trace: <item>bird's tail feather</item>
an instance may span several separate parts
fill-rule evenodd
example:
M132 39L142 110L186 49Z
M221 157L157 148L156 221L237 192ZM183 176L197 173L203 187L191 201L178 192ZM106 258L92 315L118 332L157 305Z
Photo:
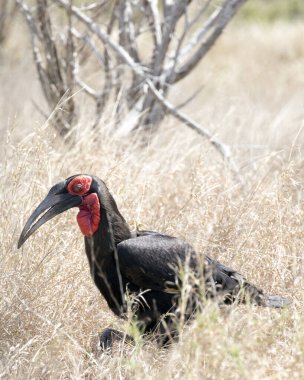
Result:
M292 302L289 298L278 296L269 296L264 293L263 290L257 287L246 280L246 278L236 271L210 258L209 256L205 256L206 262L206 274L207 284L212 286L210 288L210 293L214 292L218 295L220 294L224 295L224 304L230 304L234 302L243 303L250 302L260 306L276 308L283 308Z
M250 302L256 304L260 306L274 308L283 308L287 306L292 302L290 298L280 296L276 295L272 296L265 294L263 290L258 288L254 285L250 283L245 280L241 286L241 292L242 296L238 298L239 303L246 302Z
M291 301L290 299L286 297L276 296L265 296L264 305L266 307L279 308L283 308L291 303Z

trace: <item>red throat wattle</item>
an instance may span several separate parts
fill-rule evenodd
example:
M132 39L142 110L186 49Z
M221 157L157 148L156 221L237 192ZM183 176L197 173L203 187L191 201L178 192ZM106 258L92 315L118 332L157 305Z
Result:
M77 221L81 231L84 236L90 237L97 231L99 226L100 220L100 204L99 199L96 193L86 194L89 192L92 182L92 178L87 175L78 175L70 181L67 187L67 190L70 194L82 196L82 202L79 208L79 212L77 216Z
M77 216L77 221L80 229L83 235L87 237L91 237L98 229L100 221L100 205L98 197L96 193L92 193L84 197L82 203L79 207L79 212Z

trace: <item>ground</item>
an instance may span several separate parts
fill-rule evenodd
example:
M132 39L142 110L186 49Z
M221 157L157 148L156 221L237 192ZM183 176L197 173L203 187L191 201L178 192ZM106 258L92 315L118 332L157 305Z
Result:
M1 156L0 273L0 377L7 379L109 378L114 379L304 379L304 274L303 253L304 244L303 221L303 122L304 68L303 24L278 22L271 24L238 24L228 28L213 50L191 77L171 93L170 100L178 105L200 85L203 91L183 110L231 147L239 175L234 176L211 144L168 116L147 147L139 146L112 134L108 124L104 120L97 137L89 130L90 112L83 107L76 130L78 140L68 146L60 141L49 124L45 122L36 107L46 109L33 64L28 40L15 31L1 52L0 76L1 80L0 105ZM25 221L52 184L68 176L80 172L96 174L105 180L130 225L163 231L188 240L201 254L205 252L239 271L269 294L278 294L290 297L293 304L284 310L266 309L248 305L222 308L211 302L191 325L184 327L180 341L167 350L159 350L151 343L144 344L139 336L134 347L118 346L113 356L103 355L96 349L96 335L107 325L122 328L127 326L115 318L92 283L84 251L83 240L75 220L76 210L71 210L45 225L18 251L17 241Z

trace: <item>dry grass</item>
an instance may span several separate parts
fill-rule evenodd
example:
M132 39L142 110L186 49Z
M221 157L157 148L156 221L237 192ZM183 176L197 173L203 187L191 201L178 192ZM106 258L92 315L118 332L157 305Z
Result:
M204 92L188 107L188 112L232 145L244 184L237 185L214 149L190 131L170 119L145 149L110 135L105 121L103 131L94 143L87 126L91 115L85 109L76 130L77 142L68 148L60 143L48 125L44 126L29 99L42 102L26 45L16 52L17 40L8 40L0 74L3 83L0 102L5 112L1 114L2 134L1 192L0 327L0 377L11 379L57 379L61 378L154 379L304 379L304 310L303 251L304 245L303 222L303 93L304 75L303 26L282 24L271 27L244 27L229 30L190 80L172 93L175 103L182 102L184 93L193 90L198 82L204 83ZM247 306L220 309L211 303L192 325L186 328L179 342L167 351L157 350L153 344L142 345L140 339L135 347L118 347L114 356L102 355L96 351L96 335L107 325L121 326L121 322L112 315L91 281L84 251L82 239L75 221L75 211L70 211L44 226L17 252L16 243L25 220L53 183L77 172L93 173L106 180L129 224L160 230L187 239L201 252L207 251L225 263L240 270L249 279L271 293L291 296L294 302L287 310L279 311Z

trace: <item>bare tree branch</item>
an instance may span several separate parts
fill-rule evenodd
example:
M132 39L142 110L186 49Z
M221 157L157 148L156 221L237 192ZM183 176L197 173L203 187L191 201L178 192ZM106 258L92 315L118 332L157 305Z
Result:
M166 69L165 67L165 72L169 72L173 73L177 64L179 64L182 58L188 53L189 53L202 37L202 29L205 31L206 29L205 24L202 28L198 30L190 40L185 47L182 48L182 44L190 29L199 22L201 17L207 10L212 0L207 0L205 4L197 11L195 17L189 22L187 12L185 12L185 21L182 35L179 39L179 43L177 48L173 54L174 55L169 54L168 59L170 63ZM178 49L178 54L176 53Z
M71 8L73 0L70 0L70 7L67 13L68 17L68 30L66 42L66 58L65 62L66 68L66 87L71 93L73 89L75 84L75 74L74 76L75 68L75 63L74 44L72 30L72 15ZM68 100L68 113L66 117L68 125L72 125L74 117L76 117L75 112L75 106L72 96Z
M105 0L97 2L87 5L81 6L79 9L82 11L93 11L95 12L100 10L111 0Z
M79 86L82 89L91 97L95 100L96 100L99 98L100 94L99 94L91 87L81 79L78 75L78 70L76 65L74 77L75 81Z
M31 32L31 35L35 35L36 36L41 40L42 38L41 34L38 28L37 27L36 23L33 18L33 16L29 8L25 3L23 0L16 0L16 2L18 5L27 22L28 25Z
M146 0L147 6L148 11L151 16L151 24L154 42L155 48L153 55L157 54L155 53L156 49L158 49L161 43L162 38L161 21L159 12L158 7L158 1L156 0Z
M180 109L184 107L193 101L197 96L203 90L204 86L205 85L202 85L197 89L185 100L181 103L177 105L176 104L176 109Z
M106 104L110 97L109 97L111 90L113 86L113 72L110 67L111 63L107 45L105 43L104 48L104 61L105 65L104 72L105 77L104 82L103 89L101 93L96 101L96 114L94 123L93 128L97 127L100 121L103 112L106 106ZM109 20L107 27L107 34L110 36L112 32L115 21L115 13L117 5L117 0L116 0L113 7L111 16Z
M186 115L179 111L169 102L165 99L159 90L158 90L153 82L153 77L149 77L144 69L136 62L133 59L127 52L100 29L98 25L94 24L87 16L83 15L80 10L72 6L71 10L78 19L86 24L89 28L93 32L113 49L134 72L142 78L149 88L155 99L171 114L203 137L208 139L216 149L229 164L234 173L237 173L237 169L231 157L231 151L229 147L218 140L206 129L202 128L201 126ZM54 0L65 8L69 5L63 0Z
M166 100L154 86L152 82L148 78L147 83L149 88L155 97L169 113L189 127L197 133L203 137L209 140L210 142L222 156L227 162L235 175L238 174L238 170L233 160L230 147L214 137L206 128L204 128L185 114L177 110L170 102Z
M197 50L194 55L189 58L176 73L174 78L171 76L169 83L175 83L183 78L188 75L190 71L194 69L195 67L209 50L213 45L223 30L230 20L241 6L247 0L231 0L224 2L223 7L213 15L206 27L201 30L196 38L198 40L208 32L210 28L214 26L214 29L209 36L201 45Z
M76 17L87 26L89 30L97 36L117 54L122 58L123 62L129 66L134 72L143 78L146 78L146 75L150 76L147 69L143 67L131 57L128 53L122 46L117 43L95 23L87 16L82 13L79 9L74 6L72 6L71 10ZM65 9L70 5L64 0L55 0L56 4L57 3Z
M88 46L91 52L93 52L99 64L104 67L105 65L105 58L97 47L92 38L90 38L88 34L86 32L82 33L78 32L75 28L72 28L71 31L73 36L79 40L82 40L84 44Z
M48 8L48 0L33 0L37 5L37 18L26 5L26 0L16 0L27 21L32 37L33 54L39 77L45 96L49 104L54 107L62 96L75 87L79 87L94 100L96 106L94 128L98 125L106 106L110 100L115 100L114 112L118 125L124 125L125 116L129 115L127 122L127 130L133 130L137 128L155 130L168 112L209 141L236 172L229 148L213 136L208 130L203 128L167 100L169 92L176 82L186 77L198 64L213 45L235 13L246 0L205 0L198 3L190 0L111 0L103 0L80 7L72 4L72 0L54 0L51 12ZM69 96L63 104L66 117L57 114L63 130L68 129L76 115L75 98ZM64 9L66 27L59 34L62 40L60 50L51 25L57 21L55 17L58 7ZM86 77L86 74L94 72L94 83ZM210 9L215 3L217 8L210 16ZM196 95L194 90L194 96L188 97L187 104Z
M132 7L130 1L120 0L118 7L119 17L119 25L120 35L119 37L120 45L125 47L125 48L128 53L135 61L139 61L138 51L137 49L135 37L134 23L132 18L133 16L133 12Z
M51 20L48 11L48 5L47 0L36 0L37 19L36 20L24 0L16 0L22 13L24 14L31 33L32 48L34 59L44 95L51 108L56 111L53 114L53 124L61 136L67 136L70 130L71 124L75 114L75 110L73 97L66 98L67 93L71 92L72 88L67 87L67 82L72 87L73 70L71 67L73 60L69 53L67 57L69 63L62 64L58 54L56 45L53 36ZM57 106L61 99L67 98L60 109ZM64 65L66 70L65 77L63 76L62 71ZM67 45L67 51L72 47Z

